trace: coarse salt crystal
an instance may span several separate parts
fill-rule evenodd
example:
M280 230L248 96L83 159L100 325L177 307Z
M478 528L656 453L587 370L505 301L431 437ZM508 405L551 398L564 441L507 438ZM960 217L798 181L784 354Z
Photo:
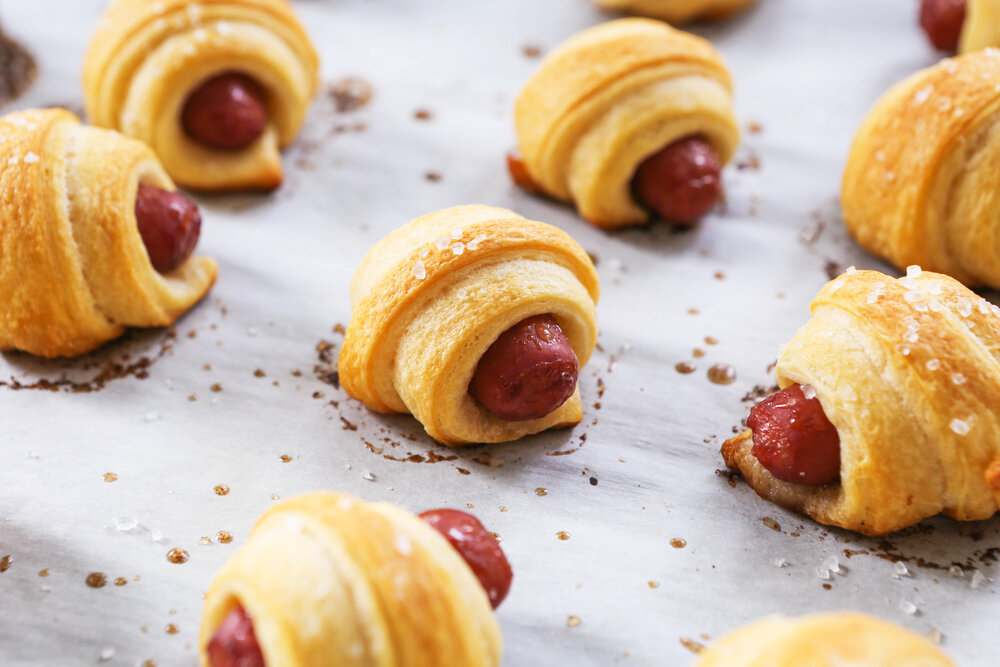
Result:
M883 162L885 161L886 157L884 151L880 150L876 152L875 156L878 161Z
M970 581L970 587L974 589L980 588L986 580L985 576L978 570L974 572Z
M377 479L376 475L370 472L367 472L362 475L363 479L367 481L373 482L377 480Z
M422 280L426 278L426 269L424 264L422 260L417 260L413 267L412 271L412 275L419 280Z
M956 373L952 375L951 381L956 385L960 385L965 384L966 380L965 376L961 373Z
M970 426L966 421L956 418L950 421L949 427L952 431L957 434L963 436L968 434L970 430Z
M155 529L151 529L150 533L150 537L152 541L158 543L163 541L163 535L161 530Z
M412 545L408 537L398 533L395 537L394 544L396 549L401 555L406 556L410 555L412 552Z
M908 275L899 281L902 286L908 290L915 290L918 286L917 280Z
M12 156L14 157L9 158L8 163L10 165L14 165L18 163L20 159L16 156Z
M896 178L895 172L889 171L885 173L885 179L889 182L894 182Z
M916 92L913 99L913 102L918 105L925 103L930 97L933 93L934 89L933 85L928 85Z
M830 293L833 294L845 285L845 281L839 278L833 282L830 288Z
M937 629L932 627L928 632L927 636L930 641L935 644L940 644L943 638L942 633Z
M138 525L138 520L134 517L115 517L113 520L115 527L118 531L127 532L135 529Z
M932 371L936 370L940 368L940 361L937 359L931 359L926 362L927 369Z
M919 339L919 334L915 331L910 330L903 337L906 342L912 343L916 343Z
M908 356L911 350L908 346L904 345L897 345L895 349L903 356Z
M956 578L960 578L964 577L964 572L963 568L959 565L953 565L949 567L949 575Z
M826 559L822 562L821 567L831 572L836 573L840 573L841 569L839 565L839 560L836 555L832 555Z
M29 151L24 158L24 163L28 164L32 164L36 163L40 161L40 157L36 153Z
M822 580L831 580L831 574L829 570L822 567L817 567L815 570L816 577Z
M216 30L219 34L224 36L232 33L232 27L226 22L219 22L216 26Z
M915 615L918 610L917 605L912 602L906 600L902 600L899 605L900 610L909 615Z
M40 591L47 593L53 591L52 587L46 584L42 584L40 587Z
M155 410L149 410L144 415L144 421L149 422L153 422L162 419L161 415Z
M460 227L454 227L451 232L451 238L455 240L461 239L463 233Z
M909 576L909 571L906 565L901 561L897 561L894 565L894 572L895 576L900 577Z
M458 256L463 254L465 250L465 245L461 242L457 242L451 245L451 250L454 255Z
M787 567L788 566L788 562L786 559L782 558L778 558L774 560L774 565L779 568Z
M434 240L436 250L442 251L449 247L451 240L447 237L440 237Z
M430 251L430 249L425 247L425 248L421 249L421 250L418 255L421 259L425 258L429 255Z
M480 234L470 241L466 246L468 250L473 251L477 249L479 243L486 240L487 236L484 234Z
M922 268L918 265L909 265L906 269L906 277L914 279L919 277L922 273Z
M849 275L852 274L856 273L857 271L856 267L854 265L850 265L845 271L845 273Z
M816 396L816 391L814 387L808 384L802 384L801 389L803 396L808 400L814 399Z

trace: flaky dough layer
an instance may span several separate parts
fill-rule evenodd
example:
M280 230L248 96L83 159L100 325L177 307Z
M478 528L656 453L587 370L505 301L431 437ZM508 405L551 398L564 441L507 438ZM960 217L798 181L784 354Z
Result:
M0 119L0 189L5 195L0 202L0 345L0 350L20 350L46 357L81 355L122 334L125 327L165 326L172 323L204 296L216 279L217 265L211 258L193 257L169 274L162 275L153 268L138 230L134 209L139 182L170 190L175 188L153 153L145 145L114 132L83 126L70 112L52 109L12 113Z
M487 596L475 575L451 545L438 533L415 515L389 503L367 503L346 494L319 492L284 500L267 511L258 521L245 544L220 570L206 595L199 638L202 667L208 667L206 645L233 608L240 604L253 620L255 635L267 665L290 667L493 667L499 665L502 647L500 632Z
M962 28L959 45L959 53L967 53L991 47L1000 47L1000 0L966 0L966 18Z
M449 445L508 441L551 428L579 423L582 413L579 391L549 415L538 419L510 422L494 417L469 395L468 388L480 358L502 333L520 321L536 315L551 314L565 332L582 368L588 361L596 344L597 327L595 306L599 291L597 274L586 252L566 233L550 225L526 219L506 209L483 206L464 206L447 209L413 220L377 243L362 260L350 285L353 311L339 358L339 377L346 391L377 413L412 413L434 439Z
M842 205L847 228L864 248L901 268L913 264L954 277L967 285L1000 287L1000 191L995 184L1000 161L1000 51L990 49L951 59L919 72L892 88L872 109L854 140L843 182Z
M719 53L705 40L650 19L628 18L605 23L577 34L552 52L520 94L515 107L515 122L523 164L539 189L552 197L575 204L581 216L599 227L612 228L643 223L649 219L649 212L632 197L631 180L642 161L679 139L693 135L704 135L724 164L731 159L739 142L739 131L733 114L730 75Z
M116 0L102 17L85 56L83 80L87 114L95 125L118 130L153 147L170 175L179 185L206 190L222 190L277 187L283 179L279 149L295 140L318 85L318 59L307 34L286 0ZM188 137L179 121L186 100L204 81L227 71L241 71L256 80L265 90L270 123L261 138L238 152L212 149Z
M860 613L836 612L809 615L797 618L770 616L742 627L721 638L702 654L694 667L834 667L850 665L868 665L872 667L953 667L951 660L925 638L889 622Z
M756 0L596 0L598 6L607 9L615 9L642 16L661 19L676 24L698 19L721 19L755 4Z
M739 470L760 497L808 515L818 521L872 536L885 535L941 513L959 520L983 520L996 513L1000 499L1000 341L1000 310L947 276L927 272L897 280L873 270L846 274L827 284L811 304L813 316L781 350L775 372L780 386L811 385L827 416L840 435L841 482L822 486L797 485L775 479L751 454L752 438L749 430L725 443L722 451L728 466Z

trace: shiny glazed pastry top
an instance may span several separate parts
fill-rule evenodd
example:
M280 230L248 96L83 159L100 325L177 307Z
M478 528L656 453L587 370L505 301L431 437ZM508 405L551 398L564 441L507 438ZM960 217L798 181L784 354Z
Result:
M279 149L295 140L318 84L318 59L305 30L296 18L288 0L115 0L101 19L86 54L83 77L86 109L93 123L144 141L156 151L170 176L182 186L208 190L265 189L278 187L283 179Z
M453 509L432 510L418 516L389 503L368 503L346 494L319 492L294 497L274 505L258 520L247 541L220 569L205 597L199 640L201 667L362 667L372 665L391 667L497 667L502 648L499 626L491 610L501 602L511 584L512 570L496 540L473 516Z
M638 15L661 19L673 23L681 23L698 19L715 20L725 18L754 4L757 0L596 0L597 5L603 8L620 10Z
M872 536L885 535L941 513L959 520L981 520L993 516L1000 501L1000 361L1000 310L949 277L911 267L906 278L895 279L874 271L848 272L827 284L812 303L812 317L780 351L775 373L782 390L753 408L748 424L751 429L726 442L721 450L728 466L738 470L761 497L825 523Z
M595 306L599 290L597 274L587 253L566 233L550 225L528 220L508 210L484 206L461 206L423 216L390 233L369 251L356 271L351 284L352 313L339 358L339 377L345 390L375 412L413 414L433 438L448 445L508 441L551 428L579 423L583 413L576 378L595 348L597 331Z
M902 268L915 264L929 270L945 273L970 286L1000 287L1000 225L995 212L1000 209L1000 190L994 184L1000 168L1000 51L989 49L947 60L917 73L890 89L870 112L854 139L842 185L842 208L848 230L864 248Z
M84 126L68 111L52 109L12 113L0 119L0 190L5 193L0 208L0 350L20 350L48 358L84 354L121 335L126 327L168 326L201 299L216 280L217 266L213 259L190 256L198 239L201 220L197 207L178 192L149 147L115 132Z
M874 667L954 667L953 662L927 639L887 621L859 613L836 612L809 615L797 618L787 618L775 615L754 622L732 632L715 642L696 662L693 667L829 667L855 665Z
M733 111L730 75L720 55L707 41L654 20L631 18L605 23L577 34L552 52L519 95L515 108L515 122L521 158L512 171L521 185L575 205L581 216L599 227L612 228L643 223L655 216L683 225L695 223L722 198L720 169L732 158L740 137Z

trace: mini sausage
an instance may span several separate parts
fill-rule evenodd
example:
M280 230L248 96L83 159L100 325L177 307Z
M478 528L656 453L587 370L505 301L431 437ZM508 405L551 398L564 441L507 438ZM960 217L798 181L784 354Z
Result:
M165 274L171 272L182 264L189 258L197 244L200 235L201 217L197 205L182 194L165 190L144 184L140 184L137 193L135 211L139 231L153 266L159 272Z
M770 396L752 409L747 423L753 434L752 454L774 477L787 482L809 485L827 484L838 479L840 474L840 445L839 434L827 417L820 403L815 397L807 398L800 385L794 384Z
M646 207L664 219L681 226L693 225L716 205L722 197L721 162L715 150L701 137L693 136L678 140L646 159L638 168L632 182L634 196Z
M498 607L508 594L512 582L513 574L510 564L494 536L488 532L477 518L465 512L451 509L438 509L424 512L419 516L447 539L467 563L482 585L487 594L494 609Z
M210 147L222 150L240 150L250 145L262 135L268 122L268 113L261 86L248 76L236 73L226 73L208 80L190 95L182 111L182 123L186 133L195 140Z
M957 51L966 15L966 0L922 0L920 12L920 24L933 45L940 50L953 52Z
M488 349L479 361L469 388L470 393L492 414L506 421L520 421L543 417L560 407L573 393L577 384L579 365L578 360L564 332L550 315L539 315L522 321L502 334Z
M208 643L207 650L208 660L210 667L265 667L265 662L260 648L255 637L252 620L241 606L237 606L228 615Z

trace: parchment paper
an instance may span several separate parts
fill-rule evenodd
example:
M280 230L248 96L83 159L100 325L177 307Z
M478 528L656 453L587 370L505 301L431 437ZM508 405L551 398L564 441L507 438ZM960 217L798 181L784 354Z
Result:
M313 109L299 142L286 153L287 183L275 194L198 198L206 220L199 250L220 260L220 280L208 299L168 332L139 333L82 361L42 363L17 353L0 357L0 378L26 385L65 377L77 383L48 391L0 389L0 556L11 555L0 581L0 663L7 665L194 665L202 596L216 570L243 543L254 521L275 499L314 489L337 489L419 510L440 506L470 507L501 540L515 570L514 587L498 615L505 636L505 665L687 665L695 659L688 649L766 614L846 609L866 610L933 637L962 665L998 664L996 554L1000 521L966 524L936 518L882 542L823 527L759 500L743 482L722 476L719 446L749 410L743 396L771 383L776 348L808 319L808 302L832 272L849 265L889 270L846 238L838 210L839 181L853 131L887 86L936 59L916 25L916 3L909 0L769 0L729 23L694 29L716 42L732 68L745 135L736 163L726 171L727 205L691 232L675 233L665 226L607 234L585 224L571 209L523 194L509 184L503 155L515 146L510 109L520 86L538 66L532 47L546 51L577 31L607 18L583 0L302 0L295 3L322 53L324 82L358 75L375 87L372 102L351 113L337 113L325 92ZM597 257L602 282L600 350L581 376L586 418L579 427L506 445L452 452L431 442L412 418L371 415L327 381L342 337L333 328L349 320L347 282L368 246L414 216L463 202L500 205L564 228ZM3 26L40 59L40 78L27 96L8 108L58 104L80 108L80 59L104 0L0 2ZM708 382L707 368L731 363L738 379L727 387ZM84 583L95 571L108 577L102 589ZM167 561L174 548L188 552L186 564ZM673 370L684 360L698 366L689 376Z

